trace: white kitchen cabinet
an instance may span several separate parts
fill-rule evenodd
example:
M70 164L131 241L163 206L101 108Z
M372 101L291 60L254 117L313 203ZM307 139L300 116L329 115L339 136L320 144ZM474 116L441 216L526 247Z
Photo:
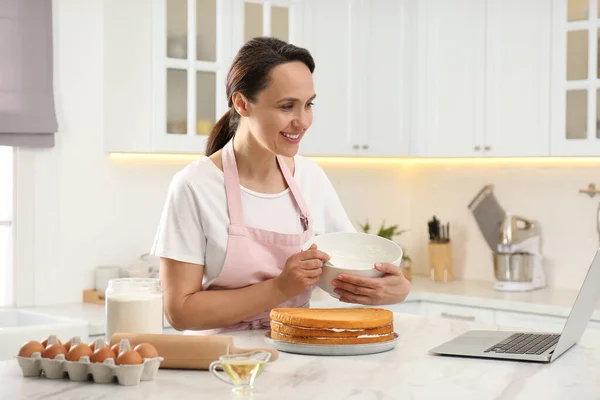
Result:
M535 331L556 333L560 333L562 330L566 321L566 318L560 317L526 313L505 311L497 310L495 316L495 323L502 326Z
M203 152L208 132L217 119L226 109L223 84L230 57L231 47L231 24L232 0L132 0L123 4L114 0L105 2L104 28L105 42L104 56L105 62L105 120L106 150L110 152Z
M416 136L413 141L413 154L417 156L448 157L520 156L541 156L549 154L549 110L550 42L550 5L547 0L535 0L524 2L516 0L427 0L419 2L418 18L419 24L419 42L418 106Z
M409 125L408 111L410 63L406 60L411 48L410 33L410 8L413 1L379 0L305 0L303 4L304 17L302 43L313 55L316 65L314 76L316 94L313 124L305 136L300 147L300 153L309 156L400 156L409 154Z
M567 320L567 317L560 317L527 313L503 311L497 310L495 315L496 317L496 324L499 325L535 331L539 331L555 333L561 333ZM596 321L589 321L585 331L593 330L594 332L598 331L600 334L600 322Z
M586 331L592 330L595 332L596 332L600 333L600 321L589 321Z
M300 153L304 155L347 155L351 152L354 134L349 117L350 104L352 100L351 91L351 67L350 56L351 37L349 33L351 28L351 2L346 0L331 0L326 2L317 0L305 0L303 10L303 36L302 45L308 49L315 60L314 83L317 96L314 102L313 111L313 123L303 138L300 145Z
M153 144L153 122L152 118L153 100L153 45L152 34L153 2L145 0L133 0L125 2L111 0L104 2L104 115L105 150L109 152L149 152L156 149Z
M586 135L596 128L598 81L596 39L582 42L584 37L595 37L598 30L597 6L593 0L589 20L567 22L566 0L537 0L386 0L131 0L125 3L110 0L104 3L105 150L109 152L160 152L203 153L210 128L228 109L225 93L226 73L236 52L247 39L261 35L273 36L309 48L316 61L314 122L300 145L300 153L309 156L358 156L477 157L488 156L597 155L600 148L600 134ZM585 78L566 79L566 58L572 54L586 60ZM555 84L553 108L549 109L550 77ZM576 126L565 134L564 124Z
M486 0L486 21L485 128L483 142L477 144L480 153L486 156L548 156L550 152L550 87L549 83L551 66L551 3L547 0Z
M423 315L423 303L420 301L406 301L400 303L389 305L385 305L381 307L396 313L418 315Z
M302 15L302 0L234 0L234 12L239 15L235 16L235 21L242 21L244 29L234 29L234 49L238 49L246 42L254 37L263 36L275 37L289 43L297 44L301 41Z
M597 0L553 0L552 20L553 43L552 66L553 64L552 85L551 156L600 156L600 67L598 57L598 50L600 23Z
M265 36L278 38L286 42L298 45L302 43L303 0L233 0L233 18L232 22L233 30L232 38L233 44L231 55L231 59L240 47L247 41L255 37ZM243 26L243 29L237 29L236 26Z
M300 37L295 28L299 28L299 1L288 0L270 1L220 0L131 0L123 3L111 0L104 3L104 10L105 148L107 152L203 153L208 135L213 125L228 109L225 91L225 78L233 58L247 36L274 35L292 42Z
M363 84L357 94L362 101L351 115L363 118L357 125L362 127L359 138L360 155L369 156L405 156L410 154L410 143L411 115L413 111L412 93L414 80L412 80L416 67L414 60L417 46L416 39L416 24L413 16L416 11L417 0L372 0L366 2L364 14L368 17L364 33L357 36L364 51L358 52L356 61L362 68L353 80Z
M485 62L485 2L480 0L419 0L417 14L418 26L418 65L416 98L417 106L414 136L411 141L413 156L458 157L481 156L484 139L484 127L485 95L484 84Z
M488 323L493 324L495 321L495 311L491 309L482 308L451 304L447 304L431 302L422 302L421 315L438 318L442 318L461 321L484 323Z

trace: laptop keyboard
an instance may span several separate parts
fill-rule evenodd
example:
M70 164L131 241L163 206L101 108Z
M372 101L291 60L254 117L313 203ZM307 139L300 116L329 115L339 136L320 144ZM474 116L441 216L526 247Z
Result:
M516 333L484 351L487 352L519 354L534 354L538 355L542 354L551 347L556 344L560 336L559 334L540 334L520 333Z

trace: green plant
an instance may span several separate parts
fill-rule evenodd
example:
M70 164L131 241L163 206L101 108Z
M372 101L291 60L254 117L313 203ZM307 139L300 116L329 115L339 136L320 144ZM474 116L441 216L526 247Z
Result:
M376 234L381 237L391 240L396 236L400 236L404 233L410 231L407 229L401 230L397 224L386 227L385 225L385 221L383 221L377 233ZM368 221L366 221L365 224L359 224L361 229L365 233L369 233L371 227ZM403 257L403 261L411 262L409 255L404 254Z

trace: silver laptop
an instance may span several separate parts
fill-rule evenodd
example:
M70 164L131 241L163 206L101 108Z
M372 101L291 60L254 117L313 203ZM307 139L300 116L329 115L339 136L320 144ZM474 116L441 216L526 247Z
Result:
M596 305L600 297L600 249L598 249L572 308L566 323L561 333L544 333L476 330L469 331L457 337L430 350L430 354L470 357L541 362L549 363L553 361L578 342L585 330Z

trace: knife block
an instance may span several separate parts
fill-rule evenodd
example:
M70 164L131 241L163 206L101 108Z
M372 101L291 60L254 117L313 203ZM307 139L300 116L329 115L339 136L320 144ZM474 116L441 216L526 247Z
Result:
M453 269L453 261L451 240L447 242L429 242L428 247L430 270L430 278L434 281L449 282L454 280Z

